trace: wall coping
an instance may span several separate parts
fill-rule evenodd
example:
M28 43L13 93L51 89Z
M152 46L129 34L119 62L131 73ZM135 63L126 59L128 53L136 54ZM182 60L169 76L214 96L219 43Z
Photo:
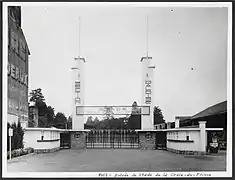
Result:
M158 129L154 131L199 131L202 129L200 128L173 128L171 129ZM224 129L222 128L205 128L206 131L221 131Z
M156 132L158 130L152 129L154 130L150 129L148 130L134 130L137 132Z
M67 131L72 132L88 132L92 130L86 129L80 129L82 130L77 129L79 130L67 129Z
M37 142L53 142L61 140L59 139L56 139L52 140L37 140Z
M180 142L193 143L195 141L193 140L177 140L171 139L167 139L167 141L176 142Z
M26 128L23 130L28 131L63 131L63 129L51 128Z

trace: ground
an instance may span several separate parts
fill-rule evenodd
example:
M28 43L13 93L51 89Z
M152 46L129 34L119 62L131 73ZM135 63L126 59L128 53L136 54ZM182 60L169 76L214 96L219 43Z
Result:
M76 150L62 150L53 153L39 154L27 155L10 160L7 164L7 171L10 172L135 172L155 172L178 171L226 171L226 152L219 152L218 154L203 156L185 156L161 150L150 150L144 151L137 149L98 149Z

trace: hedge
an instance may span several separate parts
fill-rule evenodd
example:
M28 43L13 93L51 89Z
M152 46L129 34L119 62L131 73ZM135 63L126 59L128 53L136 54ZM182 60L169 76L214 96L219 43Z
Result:
M9 141L9 128L11 127L13 130L13 136L11 138L11 150L19 149L22 149L23 147L23 140L24 132L21 126L20 122L16 123L18 124L14 123L11 126L8 122L7 125L7 138L8 136L7 143L7 151L9 151L10 149L9 144L10 146Z
M32 148L21 149L23 148L19 149L16 149L12 151L11 152L11 156L12 158L24 155L31 153L35 152L34 151L34 149ZM7 159L11 158L10 157L10 151L8 151L7 154Z

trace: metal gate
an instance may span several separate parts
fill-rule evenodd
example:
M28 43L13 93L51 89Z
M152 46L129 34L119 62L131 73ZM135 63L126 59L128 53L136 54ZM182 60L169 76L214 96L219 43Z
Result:
M119 148L139 148L139 137L138 133L134 130L109 130L105 129L107 130L92 130L89 132L88 133L86 137L86 148L114 148L112 149Z
M70 133L68 132L61 132L60 135L60 148L64 149L65 148L70 148L71 146L71 142Z

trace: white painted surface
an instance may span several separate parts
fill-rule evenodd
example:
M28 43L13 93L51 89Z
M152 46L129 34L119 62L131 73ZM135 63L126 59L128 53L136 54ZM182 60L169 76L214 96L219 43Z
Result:
M153 110L154 104L153 100L154 84L153 85L154 79L153 80L154 74L154 68L149 68L150 64L150 60L149 57L144 57L142 62L142 77L141 81L142 93L142 105L145 106L150 106L150 115L142 115L141 120L141 129L144 130L153 130L154 128ZM148 96L151 98L151 102L150 103L146 103L146 97L149 95L146 95L146 81L151 81L151 94Z
M202 151L206 151L206 121L199 121L199 128L201 129L200 132L200 150Z
M76 106L84 106L84 71L84 61L80 59L76 59L75 62L75 66L77 69L78 70L73 70L72 75L73 80L72 89L72 93L73 95L72 100L73 112L72 125L72 129L75 130L84 130L84 115L82 115L84 113L84 108L79 108L79 111L78 109L80 115L77 115L77 110ZM79 91L76 95L75 88L75 82L79 82L80 84L80 93ZM80 102L76 102L75 100L76 96L80 98Z
M178 134L178 140L186 140L187 133L189 136L189 140L193 140L195 142L177 142L167 141L167 148L175 149L177 150L194 151L199 151L201 150L200 135L200 130L196 131L168 131L167 134L167 139L177 139L177 132Z
M179 128L180 126L180 119L176 118L175 121L175 128Z
M43 135L44 136L43 140L47 140L60 139L60 131L58 129L48 128L27 128L25 129L24 138L24 148L31 147L35 149L50 149L60 147L60 140L59 141L43 142L37 142L37 140L41 140L41 136Z

